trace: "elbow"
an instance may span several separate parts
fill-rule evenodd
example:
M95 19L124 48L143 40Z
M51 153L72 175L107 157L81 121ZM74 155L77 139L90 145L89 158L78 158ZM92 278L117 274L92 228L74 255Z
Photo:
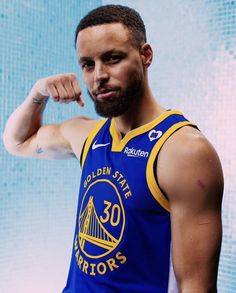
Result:
M8 151L10 154L11 145L8 138L6 133L5 132L2 134L2 138L3 144L7 152Z
M7 136L6 132L5 131L2 135L2 138L3 144L5 148L5 149L9 154L18 156L19 154L19 144L13 143L11 139Z
M18 155L18 153L16 149L17 148L5 142L4 143L5 150L10 154L13 155Z

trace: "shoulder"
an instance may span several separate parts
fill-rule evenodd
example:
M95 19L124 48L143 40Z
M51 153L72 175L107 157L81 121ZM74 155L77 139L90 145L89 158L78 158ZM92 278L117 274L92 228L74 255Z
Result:
M219 158L214 148L201 132L192 127L186 126L174 133L166 142L163 146L158 157L157 172L159 183L170 201L170 203L177 200L183 200L191 201L196 195L200 193L199 200L204 200L204 196L210 199L210 194L221 198L223 189L223 177L221 165Z
M73 151L77 157L80 157L81 151L83 147L84 143L89 135L92 131L97 125L100 121L98 120L91 119L87 117L83 116L79 116L70 119L64 122L60 125L60 131L65 140L69 142Z
M89 134L96 126L99 122L99 120L92 119L85 116L79 116L70 119L64 122L60 125L61 132L62 132L64 136L70 137L71 135L73 136L76 134L82 135L87 137Z
M97 122L98 124L100 120L93 119L86 116L77 116L65 121L60 125L64 128L67 129L69 129L73 127L80 127L85 126L89 128L92 127L92 128L96 126Z

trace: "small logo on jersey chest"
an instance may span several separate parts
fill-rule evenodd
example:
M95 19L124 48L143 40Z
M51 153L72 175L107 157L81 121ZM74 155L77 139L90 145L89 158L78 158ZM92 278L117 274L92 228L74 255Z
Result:
M92 148L92 150L94 150L98 148L107 146L111 143L102 143L98 144L97 141L97 140L93 143Z
M149 152L141 150L142 149L136 149L132 147L133 148L125 147L124 151L124 155L125 154L130 157L135 157L140 158L142 157L147 158L149 156Z
M163 133L161 132L163 131L157 130L157 131L153 129L154 130L151 130L148 134L148 138L149 136L150 141L156 140L161 137Z

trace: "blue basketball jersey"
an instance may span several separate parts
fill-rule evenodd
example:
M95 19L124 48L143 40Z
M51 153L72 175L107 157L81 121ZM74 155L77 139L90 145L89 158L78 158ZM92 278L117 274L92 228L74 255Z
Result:
M82 157L82 173L78 204L77 218L70 270L66 286L62 293L158 293L177 292L176 284L171 261L171 227L168 201L158 185L156 177L156 160L159 151L167 139L180 128L187 125L193 125L179 111L167 111L151 122L131 131L122 139L116 128L115 119L106 119L99 122L86 141Z

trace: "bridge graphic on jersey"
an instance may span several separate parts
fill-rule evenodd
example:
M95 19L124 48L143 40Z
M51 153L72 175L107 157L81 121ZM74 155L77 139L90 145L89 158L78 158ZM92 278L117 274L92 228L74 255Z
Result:
M94 204L93 200L93 196L90 196L89 199L88 203L83 212L80 216L79 219L79 240L81 249L84 249L85 243L87 241L95 245L105 249L109 251L112 251L117 245L119 240L118 240L109 233L103 225L100 220L97 214Z

